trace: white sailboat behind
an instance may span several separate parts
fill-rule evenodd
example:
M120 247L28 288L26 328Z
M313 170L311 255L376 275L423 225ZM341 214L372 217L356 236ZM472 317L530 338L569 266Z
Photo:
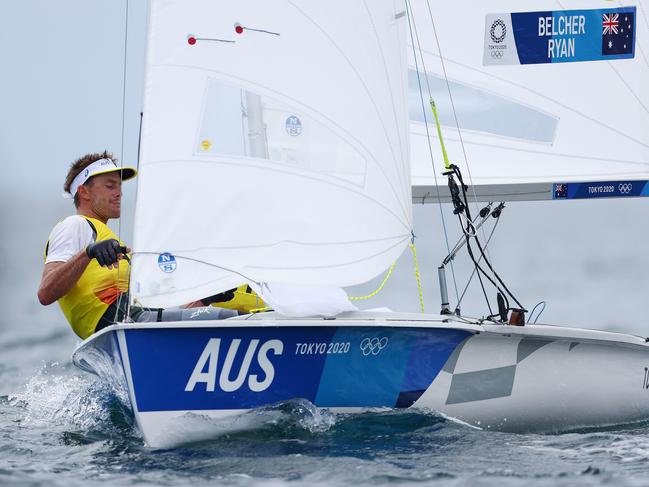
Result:
M436 202L438 185L446 197L446 180L440 176L444 169L432 113L423 111L418 89L421 84L427 109L429 93L437 104L450 161L463 169L472 196L484 201L532 200L648 196L649 192L649 49L647 7L641 2L529 1L525 2L465 0L461 4L438 2L411 2L413 34L410 53L409 92L413 201ZM606 31L606 17L615 18L611 31ZM431 164L429 146L436 148L434 168ZM562 53L561 45L573 47ZM458 17L458 10L469 12Z

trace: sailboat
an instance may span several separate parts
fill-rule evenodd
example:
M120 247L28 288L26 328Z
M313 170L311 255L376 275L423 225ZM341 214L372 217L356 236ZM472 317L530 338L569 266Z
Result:
M189 440L177 426L189 418L199 419L198 435L213 435L208 423L224 425L222 432L244 427L255 411L298 398L335 412L352 413L384 408L414 408L435 412L479 428L519 432L553 432L649 419L649 346L645 338L609 332L524 323L521 317L509 324L511 310L501 306L502 316L474 319L446 309L438 315L358 310L346 300L342 287L365 282L384 272L414 240L411 202L460 201L469 194L474 200L498 201L646 195L649 176L648 51L641 49L649 30L642 8L603 5L597 10L568 10L584 3L566 0L563 11L552 12L555 1L527 2L523 13L520 2L467 0L459 29L457 6L386 0L367 2L260 1L151 0L149 11L144 105L130 289L131 306L159 308L177 306L247 283L274 309L219 321L117 323L84 340L73 353L73 363L126 389L145 443L152 447L171 446ZM617 49L603 47L603 16L632 27L633 46ZM578 59L558 58L544 63L538 50L562 39ZM459 169L443 177L449 166L468 169L462 181ZM445 141L446 157L434 157ZM455 177L455 186L444 184L447 176Z

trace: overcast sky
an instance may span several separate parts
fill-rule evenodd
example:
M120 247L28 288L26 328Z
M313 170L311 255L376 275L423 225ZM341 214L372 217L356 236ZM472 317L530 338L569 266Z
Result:
M3 171L1 181L3 194L28 184L53 197L63 192L61 186L70 162L86 152L107 149L122 157L122 126L124 86L124 61L127 9L127 0L0 0L0 118L0 159ZM141 102L146 0L129 0L128 5L128 54L127 58L124 142L124 162L134 163Z

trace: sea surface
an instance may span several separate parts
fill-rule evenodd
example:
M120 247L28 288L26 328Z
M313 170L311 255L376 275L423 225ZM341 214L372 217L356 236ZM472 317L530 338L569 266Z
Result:
M474 429L430 413L389 410L358 415L339 415L298 400L285 403L255 429L173 449L155 450L145 448L125 398L100 380L73 367L69 357L78 342L56 306L41 307L35 296L42 268L42 247L52 225L70 211L68 207L25 202L20 211L11 211L11 202L5 200L0 215L2 228L0 286L2 311L0 319L0 485L222 485L245 486L306 485L649 485L649 422L551 435L501 433ZM646 201L619 201L545 205L533 203L508 205L490 246L490 259L519 299L530 309L539 301L547 302L539 322L612 330L649 336L647 313L649 290L649 213ZM435 270L447 248L437 206L415 207L416 240L426 311L437 312L440 305ZM411 253L405 253L382 293L362 304L364 308L387 306L396 310L418 311L419 303ZM473 284L461 306L466 314L477 316L487 314L480 287ZM463 253L454 266L460 293L472 269ZM458 236L457 225L447 208L443 208L451 245ZM369 294L381 281L382 275L371 283L348 290L353 295ZM130 223L123 222L122 234L130 240ZM449 276L450 295L456 300L454 286Z

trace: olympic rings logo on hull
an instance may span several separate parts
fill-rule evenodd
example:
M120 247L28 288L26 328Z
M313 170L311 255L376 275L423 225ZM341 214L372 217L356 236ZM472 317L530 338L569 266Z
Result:
M376 337L372 338L364 338L360 344L360 348L364 356L373 355L377 355L387 346L388 342L388 338L386 337L381 338Z
M629 194L633 188L633 185L630 183L623 183L618 185L619 191L623 194Z

